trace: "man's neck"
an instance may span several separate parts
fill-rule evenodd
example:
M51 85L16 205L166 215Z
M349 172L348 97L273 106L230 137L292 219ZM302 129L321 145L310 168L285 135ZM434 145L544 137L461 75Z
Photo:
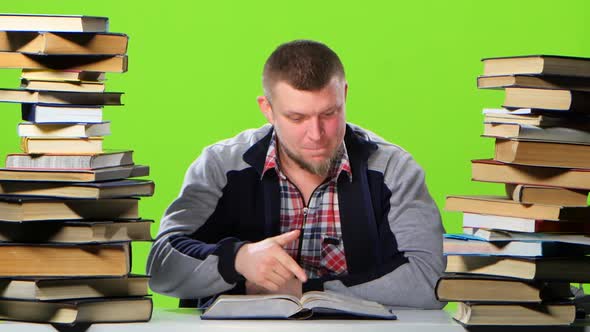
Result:
M306 206L309 202L311 195L316 188L326 180L326 175L322 176L311 172L303 168L290 158L279 147L279 153L278 153L280 164L280 168L283 173L289 180L292 183L297 187L303 196L305 201Z
M305 179L310 182L317 182L318 185L326 179L327 175L319 175L308 170L302 167L294 161L279 147L279 159L281 171L289 178L294 177L301 179Z

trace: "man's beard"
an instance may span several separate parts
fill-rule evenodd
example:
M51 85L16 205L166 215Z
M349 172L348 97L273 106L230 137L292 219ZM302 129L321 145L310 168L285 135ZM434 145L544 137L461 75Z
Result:
M284 146L280 145L279 149L282 149L289 158L295 162L298 166L307 171L311 173L322 177L326 177L331 169L333 165L337 163L340 155L339 153L343 147L341 146L335 150L331 156L320 162L316 164L313 164L306 161L300 156L296 154Z

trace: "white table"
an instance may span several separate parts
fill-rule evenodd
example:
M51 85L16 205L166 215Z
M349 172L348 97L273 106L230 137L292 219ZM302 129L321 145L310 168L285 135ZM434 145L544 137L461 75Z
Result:
M437 332L466 331L464 327L452 320L447 312L440 310L395 310L398 320L393 321L379 320L316 320L294 321L274 320L240 321L223 321L201 320L198 311L194 309L158 309L154 310L152 321L145 323L103 324L93 324L88 329L84 327L65 329L61 331L112 332L116 331L177 332L220 332L224 331L249 332L272 332L276 331L297 332L375 332L435 331ZM488 332L496 331L501 332L524 331L546 332L565 331L590 331L586 326L573 326L571 327L523 327L474 327L467 329L471 331ZM15 332L40 332L57 331L52 325L11 322L0 322L0 331Z

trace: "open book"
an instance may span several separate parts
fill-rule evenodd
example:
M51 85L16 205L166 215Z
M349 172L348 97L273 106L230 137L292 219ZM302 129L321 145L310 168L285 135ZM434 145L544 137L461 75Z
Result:
M220 295L202 315L201 319L305 319L315 315L344 316L356 316L365 318L388 319L397 319L394 313L379 303L360 299L331 292L310 291L303 294L301 298L289 295Z

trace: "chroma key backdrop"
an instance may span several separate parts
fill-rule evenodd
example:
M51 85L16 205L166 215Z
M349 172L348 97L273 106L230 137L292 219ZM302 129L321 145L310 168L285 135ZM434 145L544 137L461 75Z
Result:
M349 86L347 105L347 118L408 150L425 170L430 191L441 210L447 194L503 194L503 186L471 181L471 159L493 157L493 140L480 138L483 128L482 108L499 108L504 100L502 91L476 89L476 77L484 71L480 59L488 57L535 54L553 54L590 57L590 2L583 0L564 1L557 7L552 0L440 1L370 1L354 2L301 0L296 2L258 1L154 1L148 2L104 0L95 2L30 0L26 1L4 1L0 9L4 13L73 14L109 17L110 31L129 34L128 73L107 73L107 91L124 92L122 99L125 106L105 106L104 118L112 122L112 136L105 137L104 148L132 148L136 164L151 165L150 179L156 183L156 195L141 202L141 217L157 220L151 231L155 237L159 219L168 205L177 195L187 167L208 144L233 136L242 129L261 126L265 121L256 104L256 96L261 95L261 74L264 61L278 44L295 39L313 39L326 43L339 54L345 66ZM20 105L0 102L0 164L4 165L5 155L20 150L15 125L20 122ZM141 242L133 245L133 273L144 273L149 243ZM21 70L0 70L0 87L17 89ZM460 232L462 214L442 211L446 232ZM177 307L177 299L154 295L157 307Z

